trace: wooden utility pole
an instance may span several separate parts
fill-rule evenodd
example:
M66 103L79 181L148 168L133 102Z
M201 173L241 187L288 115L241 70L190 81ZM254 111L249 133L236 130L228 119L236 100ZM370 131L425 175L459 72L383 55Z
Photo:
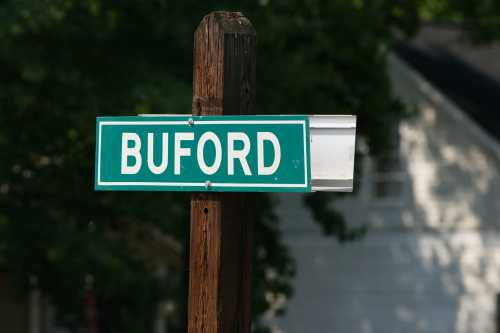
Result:
M251 258L253 235L253 195L240 193L197 193L192 195L191 205L190 273L189 280L188 333L250 332L250 304ZM203 18L194 35L194 45L193 90L192 111L193 115L243 115L254 113L255 99L256 34L249 20L240 13L228 12L213 12Z

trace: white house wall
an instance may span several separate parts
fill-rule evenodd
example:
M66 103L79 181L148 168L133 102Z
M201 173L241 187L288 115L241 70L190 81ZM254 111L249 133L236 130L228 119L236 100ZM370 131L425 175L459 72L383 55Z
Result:
M267 317L277 332L394 333L432 332L441 333L495 333L496 294L500 291L500 151L496 142L486 135L459 110L421 77L394 56L390 58L390 74L396 94L407 104L420 110L417 115L400 126L400 154L403 164L403 189L401 195L391 200L378 200L372 196L373 171L372 163L367 161L360 191L354 196L337 201L336 206L343 212L349 225L368 225L368 234L360 241L341 245L333 239L323 236L302 204L300 196L293 194L282 195L279 213L283 221L285 239L298 263L294 297L289 301L287 314L282 318Z

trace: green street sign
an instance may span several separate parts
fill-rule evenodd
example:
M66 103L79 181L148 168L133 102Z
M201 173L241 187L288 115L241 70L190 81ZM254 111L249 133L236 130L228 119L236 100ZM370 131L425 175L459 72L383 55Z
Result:
M226 191L307 192L311 191L309 132L309 119L305 116L134 116L130 117L98 117L96 127L95 190L178 191Z

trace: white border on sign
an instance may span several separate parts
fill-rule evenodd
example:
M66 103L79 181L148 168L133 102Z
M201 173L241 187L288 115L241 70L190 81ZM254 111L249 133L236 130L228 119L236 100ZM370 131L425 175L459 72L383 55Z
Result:
M244 124L300 124L303 126L304 164L304 184L298 184L254 183L211 183L211 187L268 187L300 188L307 187L308 181L308 171L309 163L307 157L306 120L219 120L213 121L199 120L194 123L197 125ZM106 186L175 186L202 187L206 185L204 182L131 182L106 182L101 180L100 165L101 167L101 140L102 126L123 125L186 125L186 121L99 121L98 142L97 185Z

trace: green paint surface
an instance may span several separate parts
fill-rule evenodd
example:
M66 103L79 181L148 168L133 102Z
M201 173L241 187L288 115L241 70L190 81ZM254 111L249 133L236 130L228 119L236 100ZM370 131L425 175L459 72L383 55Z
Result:
M96 129L95 190L174 191L226 191L309 192L311 188L309 159L309 126L307 116L202 116L198 117L184 116L133 116L129 117L97 117ZM258 149L257 136L259 132L268 132L274 134L279 142L281 157L278 168L270 175L258 174ZM217 171L210 175L203 172L198 160L198 141L205 132L212 132L219 139L221 148L221 162ZM242 164L238 159L234 159L234 175L228 175L228 133L245 133L249 137L250 149L246 158L251 174L245 174ZM139 150L141 166L135 174L124 174L122 168L123 133L132 133L140 138L141 146ZM194 140L181 142L181 148L190 148L190 156L180 156L180 174L174 173L175 147L175 133L193 133ZM162 133L168 133L167 158L167 168L159 174L153 173L147 165L148 154L152 154L154 163L157 167L161 163L165 148L162 143ZM202 155L206 165L210 166L214 163L216 153L215 144L210 140L203 147ZM274 146L270 141L263 141L263 164L270 167L275 158ZM148 134L153 137L153 152L148 152ZM238 140L234 142L234 150L243 149L243 142ZM127 165L134 165L137 159L133 156L127 156ZM133 148L136 142L132 141L125 145L129 148Z

